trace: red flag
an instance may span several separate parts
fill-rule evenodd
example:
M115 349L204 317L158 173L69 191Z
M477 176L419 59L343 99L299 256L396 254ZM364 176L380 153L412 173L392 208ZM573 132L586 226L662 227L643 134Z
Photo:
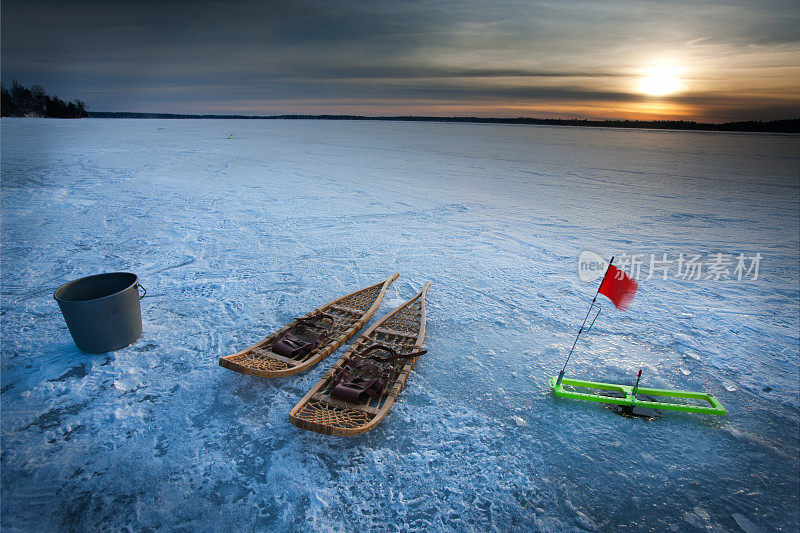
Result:
M612 265L610 265L602 282L598 292L608 297L618 309L627 309L634 296L638 286L635 280L630 277L623 271Z

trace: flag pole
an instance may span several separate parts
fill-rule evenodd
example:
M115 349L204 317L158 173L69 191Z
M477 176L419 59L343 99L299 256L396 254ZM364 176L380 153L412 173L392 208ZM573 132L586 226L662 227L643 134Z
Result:
M631 394L632 398L632 402L631 406L632 408L635 404L636 398L635 396L638 390L638 386L642 373L642 369L640 368L638 372L637 379L635 385L633 386Z
M567 358L562 369L559 374L556 384L556 389L560 386L564 376L566 367L577 343L579 337L582 332L588 318L595 303L601 287L604 280L607 275L611 265L613 263L614 257L612 256L606 271L596 292L581 326L577 334Z

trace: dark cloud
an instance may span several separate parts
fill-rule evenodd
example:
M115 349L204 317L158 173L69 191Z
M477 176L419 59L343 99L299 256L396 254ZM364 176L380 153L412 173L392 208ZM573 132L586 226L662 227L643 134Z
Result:
M755 62L772 60L778 70L800 64L800 10L794 2L772 0L760 2L552 2L404 1L166 2L66 2L5 0L2 4L2 76L5 84L13 77L27 84L37 83L66 98L82 97L93 110L169 110L179 101L182 111L213 112L252 103L255 109L270 110L270 101L307 101L317 109L333 99L384 101L388 107L401 100L464 102L570 102L634 102L640 99L626 82L638 64L661 53L680 55L716 73L746 56ZM750 80L741 78L727 85L744 87ZM759 106L759 95L749 92L752 106ZM766 105L775 98L765 93L762 103ZM302 102L294 111L303 113Z

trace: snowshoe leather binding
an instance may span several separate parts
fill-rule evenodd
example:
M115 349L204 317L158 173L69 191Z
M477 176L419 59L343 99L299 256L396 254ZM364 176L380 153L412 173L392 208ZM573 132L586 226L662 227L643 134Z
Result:
M287 357L293 358L307 354L316 347L332 333L335 323L335 319L330 315L321 313L307 318L298 318L296 323L284 333L271 349L275 353ZM322 321L328 321L327 327L322 324Z
M394 367L388 363L398 359L413 357L425 354L427 350L404 354L399 354L391 347L379 344L375 344L365 349L349 360L341 370L334 383L331 395L343 400L355 403L363 403L372 397L376 397L384 393L385 386L390 380ZM373 353L380 351L390 354L384 358Z

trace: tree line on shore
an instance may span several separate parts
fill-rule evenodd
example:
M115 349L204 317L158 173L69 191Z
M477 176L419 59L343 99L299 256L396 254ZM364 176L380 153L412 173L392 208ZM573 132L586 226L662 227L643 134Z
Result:
M10 91L4 86L0 86L2 94L0 115L4 117L36 117L59 118L83 118L88 116L85 103L78 99L66 102L56 96L50 96L40 85L34 85L29 89L21 84L16 80L12 80Z
M571 126L647 129L749 132L800 133L800 118L768 121L743 121L720 123L703 123L691 121L657 120L650 121L634 120L549 119L524 117L510 118L484 117L391 116L329 115L302 115L298 114L261 116L255 115L182 114L135 112L90 112L89 116L95 118L171 119L236 119L269 120L281 119L286 120L347 120L370 121L394 121L503 124Z
M268 116L193 114L110 112L87 112L85 103L78 99L66 102L55 96L50 97L40 85L34 85L29 89L13 79L9 90L2 85L2 108L0 115L6 117L82 118L86 117L109 118L208 119L228 119L351 120L412 121L465 123L483 123L628 128L722 131L800 133L800 118L768 121L745 121L721 123L700 123L692 121L656 120L650 121L626 120L549 119L524 117L508 118L486 117L385 116L336 115L305 115L293 114Z

